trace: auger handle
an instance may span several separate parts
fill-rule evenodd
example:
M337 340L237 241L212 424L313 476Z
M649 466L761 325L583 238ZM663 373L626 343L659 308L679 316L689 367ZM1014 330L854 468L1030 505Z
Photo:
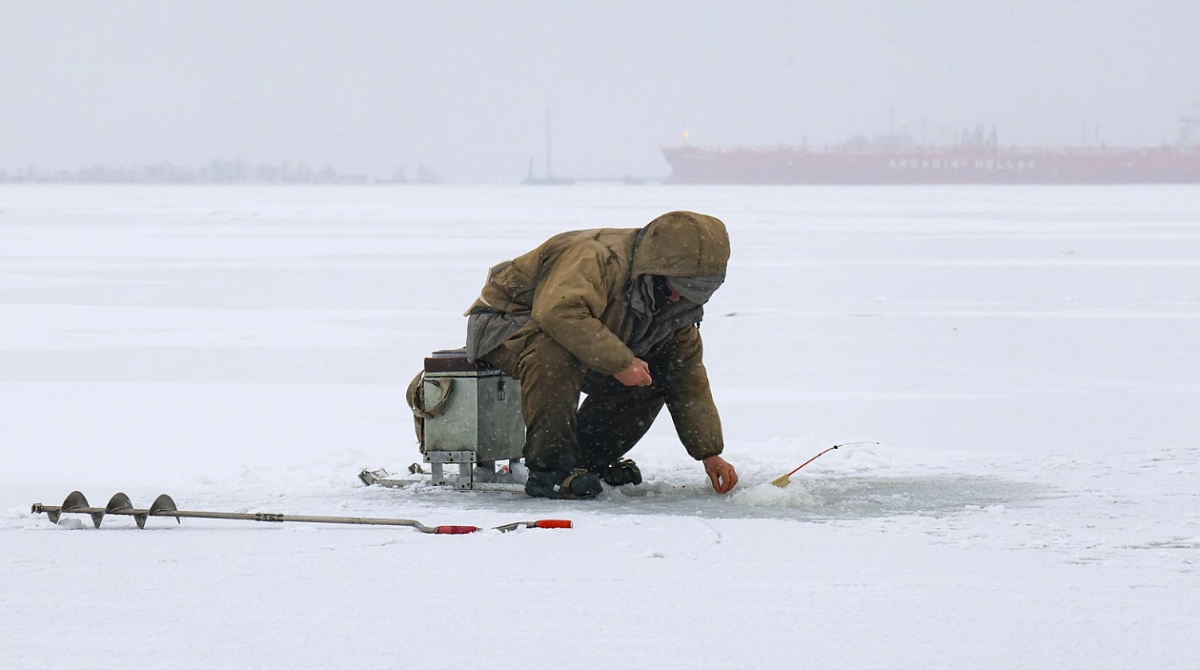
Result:
M480 530L478 527L462 525L443 525L435 527L436 534L468 534Z
M573 524L571 520L553 519L546 519L542 520L534 521L534 527L548 529L568 529L573 528Z

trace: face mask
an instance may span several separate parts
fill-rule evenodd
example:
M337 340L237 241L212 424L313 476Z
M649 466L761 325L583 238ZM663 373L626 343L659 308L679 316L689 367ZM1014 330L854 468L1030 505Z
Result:
M681 277L672 277L670 281L672 286L686 299L691 302L700 305L705 304L723 283L725 276L717 275L709 275L705 276Z

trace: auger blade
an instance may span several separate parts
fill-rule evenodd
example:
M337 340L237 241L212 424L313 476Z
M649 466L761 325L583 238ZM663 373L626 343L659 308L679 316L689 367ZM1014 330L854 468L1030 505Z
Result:
M178 511L176 504L170 496L166 494L162 494L154 500L149 509L149 516L173 516L168 513ZM176 515L177 524L181 523L180 518Z
M113 513L132 509L133 505L129 497L124 492L118 492L108 502L105 509L106 513Z
M124 492L119 492L112 497L106 506L105 511L108 514L123 514L133 516L139 528L144 529L148 514L144 511L134 509L133 505L129 497Z
M60 508L60 512L65 513L73 513L77 512L89 514L93 522L95 528L99 528L105 515L105 511L95 508L91 508L85 496L79 491L73 491L64 501Z
M90 506L85 496L79 491L72 491L65 499L60 508L62 512L71 512L82 509L86 509Z

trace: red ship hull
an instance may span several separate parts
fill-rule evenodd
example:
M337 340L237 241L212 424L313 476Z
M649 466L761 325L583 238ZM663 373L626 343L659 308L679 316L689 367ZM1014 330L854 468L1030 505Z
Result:
M690 147L661 149L673 169L665 183L688 184L1141 184L1200 183L1200 145L1190 148L1165 147L1141 149L1001 149L986 147L916 147L876 149L744 148L721 149Z

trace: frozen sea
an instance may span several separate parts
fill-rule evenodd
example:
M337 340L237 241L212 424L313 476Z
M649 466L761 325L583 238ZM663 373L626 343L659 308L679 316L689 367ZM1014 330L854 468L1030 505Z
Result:
M0 667L25 669L94 668L690 667L1195 669L1200 645L1200 187L1164 187L116 187L0 185ZM703 327L708 368L741 484L730 496L714 495L663 417L635 452L648 483L583 502L536 501L516 494L365 488L355 477L364 466L400 471L419 458L402 393L428 351L462 345L465 310L492 266L568 229L639 226L673 208L707 212L727 222L734 247L727 283L711 301ZM30 503L56 504L76 488L98 506L120 490L142 507L164 492L188 509L404 517L432 524L490 525L547 517L571 518L576 528L436 537L399 529L153 519L140 531L128 517L109 517L98 531L82 516L57 525L30 513ZM833 443L876 440L826 454L781 490L767 483Z

